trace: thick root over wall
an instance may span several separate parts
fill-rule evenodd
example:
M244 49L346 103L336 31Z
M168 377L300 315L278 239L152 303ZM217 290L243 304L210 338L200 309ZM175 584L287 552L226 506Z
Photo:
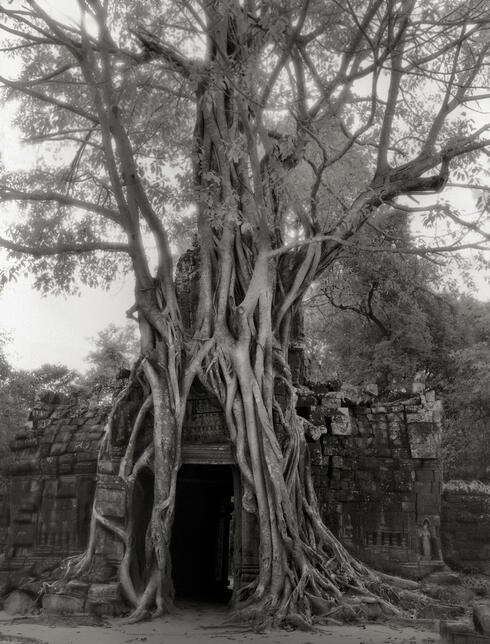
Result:
M264 415L249 379L240 386L241 398L236 397L236 385L229 390L234 394L233 403L225 405L238 465L242 473L244 509L256 515L260 531L259 574L255 580L234 590L229 620L249 623L256 627L283 626L308 629L317 621L348 621L369 616L376 604L379 614L387 616L402 615L405 608L412 609L423 601L423 597L392 578L380 576L355 559L325 526L319 513L301 421L287 423L282 411L282 423L290 429L284 456L274 430ZM171 610L173 606L173 590L169 549L173 502L167 499L154 506L146 537L146 569L135 574L135 534L139 527L134 524L133 491L138 474L144 468L154 469L155 441L150 441L142 450L138 437L150 413L154 411L153 394L141 376L142 371L136 368L126 388L119 396L108 419L99 455L99 467L110 461L118 408L124 404L134 387L141 387L142 402L134 418L125 453L119 463L118 476L126 488L127 514L124 524L103 515L94 501L89 540L85 553L64 561L64 577L56 586L74 578L90 580L93 571L98 538L104 530L123 543L124 553L118 572L119 582L126 601L133 608L128 621L136 621ZM176 461L169 465L171 493L175 499ZM159 558L155 553L155 542L162 547ZM245 444L249 447L250 457L245 459ZM262 416L261 431L256 420Z

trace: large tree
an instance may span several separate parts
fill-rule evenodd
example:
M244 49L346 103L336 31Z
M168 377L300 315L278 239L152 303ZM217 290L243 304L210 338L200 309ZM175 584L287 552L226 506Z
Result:
M141 333L141 356L128 387L146 378L147 392L133 429L138 433L144 414L153 411L153 441L135 462L133 433L119 473L130 495L139 468L146 463L155 472L154 505L146 549L147 573L141 585L131 575L132 539L131 506L127 526L120 527L94 512L92 527L102 524L126 545L119 578L137 617L156 604L161 609L171 602L169 546L186 398L196 377L221 401L242 483L244 508L256 515L260 532L259 575L235 596L237 608L278 621L294 614L310 620L314 603L327 597L339 601L347 588L367 592L380 588L374 575L348 555L321 520L312 484L302 421L295 413L295 392L287 362L291 321L309 285L334 264L380 210L410 210L403 197L442 191L453 169L469 184L481 177L479 161L490 140L466 113L486 97L490 12L485 1L349 0L148 0L142 1L80 0L67 17L40 1L1 4L4 39L19 75L0 79L9 95L20 101L18 124L27 139L45 149L35 168L2 177L0 199L22 203L22 223L15 223L0 241L13 258L36 273L39 288L72 290L80 280L93 284L109 280L119 269L130 267L135 276L135 314ZM199 275L198 301L191 321L181 314L175 288L171 246L190 225L196 234ZM489 241L478 214L470 221L450 208L436 212L464 230L421 253L439 253L470 245L483 248ZM90 564L91 546L76 570ZM112 438L110 422L103 451ZM404 250L396 239L393 250ZM283 395L276 398L277 382Z

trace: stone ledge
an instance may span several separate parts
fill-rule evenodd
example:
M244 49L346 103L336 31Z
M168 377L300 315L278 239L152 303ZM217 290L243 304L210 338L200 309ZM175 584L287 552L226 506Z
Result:
M440 628L440 633L441 641L445 644L490 644L490 636L477 633L470 624L463 622L451 622L441 621Z

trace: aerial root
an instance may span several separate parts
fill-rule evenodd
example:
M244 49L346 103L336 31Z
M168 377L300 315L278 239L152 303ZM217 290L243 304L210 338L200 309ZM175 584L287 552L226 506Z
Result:
M128 624L132 624L148 620L153 616L151 612L148 608L140 607L142 608L137 608L128 615L123 621L123 623Z

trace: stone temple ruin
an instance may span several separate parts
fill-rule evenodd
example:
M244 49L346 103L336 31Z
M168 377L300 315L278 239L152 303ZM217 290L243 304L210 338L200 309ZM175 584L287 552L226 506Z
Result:
M387 402L378 401L374 387L358 388L332 383L309 383L299 325L288 357L298 394L297 413L304 418L316 491L324 521L353 554L379 569L417 579L441 567L440 528L441 475L440 456L440 404L431 392L403 393ZM141 401L129 400L117 419L111 462L98 458L98 448L111 405L96 399L45 394L38 400L25 427L19 430L11 445L12 456L2 471L8 482L8 493L0 497L0 539L4 554L0 564L0 580L5 590L14 587L37 593L63 559L83 551L87 543L92 505L114 522L124 525L126 514L125 488L116 472L128 439L130 420ZM208 393L195 384L188 401L183 432L182 464L177 485L176 510L171 547L173 576L177 598L195 595L227 598L231 584L237 587L257 574L258 566L258 539L255 518L241 507L241 480L234 461L221 407ZM122 607L116 571L123 555L123 545L112 533L103 531L96 544L96 561L88 583L73 582L56 593L45 585L42 590L44 609L77 611L118 612ZM153 498L153 473L143 469L136 488L140 540L133 545L143 561L145 528L149 521ZM196 283L194 255L188 252L180 262L176 282L181 305L189 323L194 309ZM152 433L149 427L142 431L142 441Z
M418 579L441 566L440 533L441 476L439 455L440 437L440 409L431 392L409 395L381 404L371 392L357 388L296 381L299 390L297 412L306 419L314 480L324 521L351 551L376 568ZM116 521L125 522L125 493L117 475L96 459L109 407L81 398L66 399L47 393L36 404L25 427L18 432L11 444L12 458L3 473L9 479L9 491L0 513L4 554L0 574L4 580L24 571L39 577L52 570L66 557L81 552L87 543L92 502ZM254 516L241 508L240 480L229 443L221 409L209 395L195 386L189 401L183 435L183 455L177 490L176 513L172 545L174 582L178 598L198 594L224 596L230 583L241 584L257 573L258 559L257 531ZM117 566L123 555L122 544L109 531L98 543L92 584L72 589L70 600L73 610L100 609L114 611L121 605L117 589ZM148 471L141 475L138 488L141 532L143 536L152 505L153 475ZM43 600L46 608L60 599L46 594ZM124 414L118 424L124 442Z

